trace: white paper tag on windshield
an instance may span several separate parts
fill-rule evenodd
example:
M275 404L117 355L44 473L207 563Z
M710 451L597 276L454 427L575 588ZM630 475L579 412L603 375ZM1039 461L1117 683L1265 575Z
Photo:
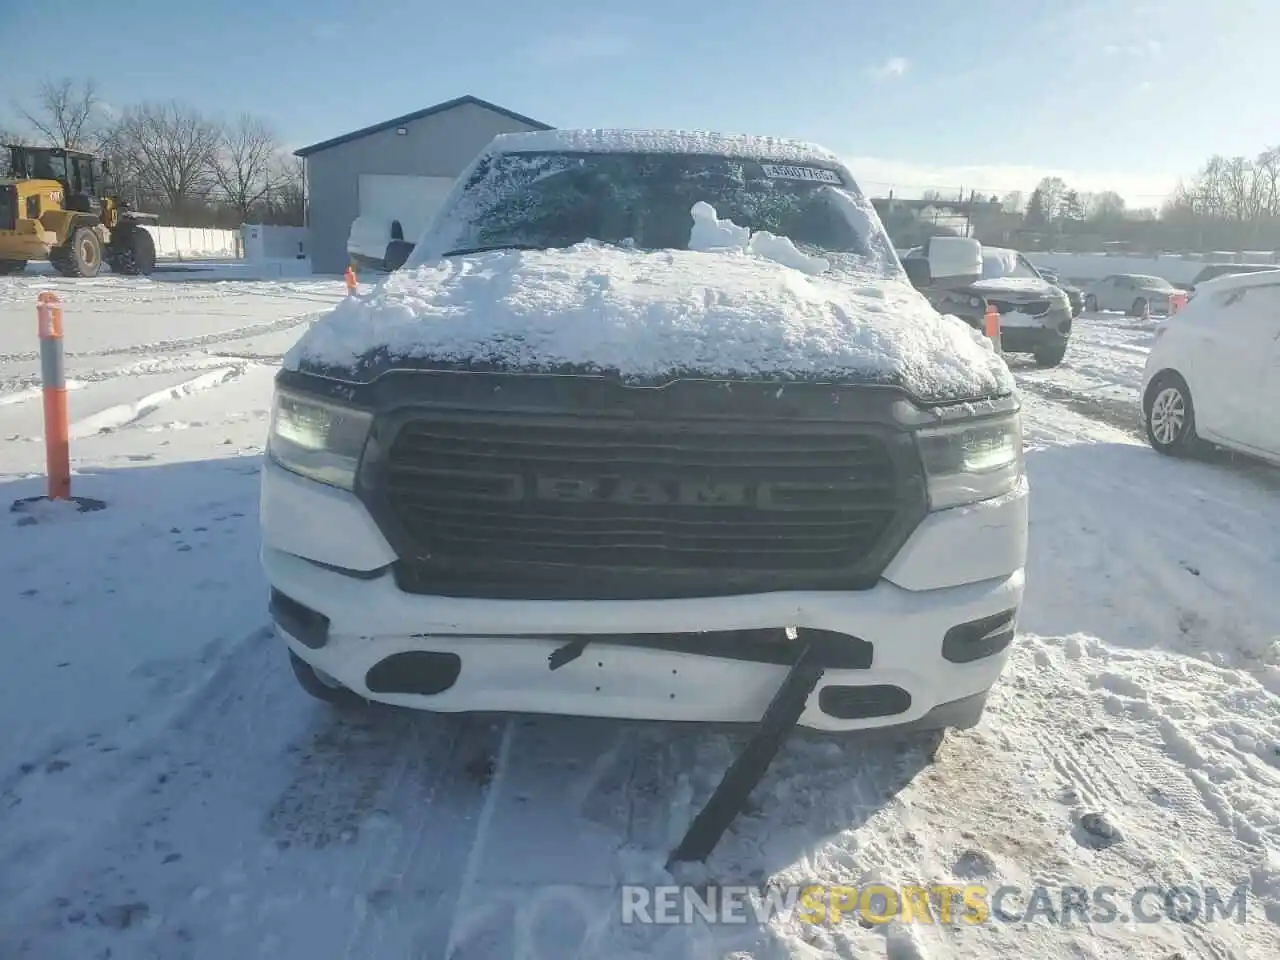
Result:
M828 169L804 166L786 165L762 163L761 168L765 175L772 178L813 181L841 184L841 179L837 173Z

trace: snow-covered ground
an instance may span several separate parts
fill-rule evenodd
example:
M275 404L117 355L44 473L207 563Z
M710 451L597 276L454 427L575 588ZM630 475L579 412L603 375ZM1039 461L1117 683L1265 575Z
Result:
M103 512L0 516L0 958L453 958L826 957L1248 958L1280 955L1280 472L1237 461L1176 462L1158 457L1137 436L1137 391L1151 327L1110 314L1080 318L1065 365L1047 372L1013 360L1024 394L1033 503L1028 595L1013 659L979 728L951 736L932 765L921 746L795 737L697 881L1016 886L1003 909L1026 910L1036 884L1060 907L1065 888L1111 886L1121 916L1140 887L1248 888L1246 921L1174 922L923 924L805 924L797 916L741 925L624 925L620 883L666 883L660 864L731 758L741 734L643 724L550 718L433 716L380 709L341 716L304 696L266 627L266 590L257 565L256 484L274 369L312 316L342 298L340 280L65 280L41 276L0 281L0 503L43 492L34 295L52 288L64 299L76 493L107 501Z

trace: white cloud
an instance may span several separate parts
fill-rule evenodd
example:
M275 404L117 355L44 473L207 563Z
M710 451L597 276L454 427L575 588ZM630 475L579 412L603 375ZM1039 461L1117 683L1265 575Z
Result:
M632 42L624 33L600 28L585 28L579 30L548 35L536 41L527 52L536 63L548 66L592 60L612 59L624 55L632 49Z
M1177 184L1178 176L1171 174L1140 174L1104 170L1051 168L1022 165L976 165L938 166L897 161L873 157L845 156L845 161L864 193L874 197L886 196L891 189L895 196L906 199L918 198L924 190L937 190L947 197L956 196L962 188L966 194L973 189L980 195L1002 195L1014 191L1030 192L1043 177L1059 176L1071 187L1082 192L1114 190L1132 207L1158 207Z
M902 77L907 73L910 67L910 62L904 57L896 56L888 59L882 64L867 67L865 72L872 79L878 82Z
M1163 44L1158 40L1152 39L1144 42L1135 42L1123 44L1108 44L1102 47L1102 51L1109 56L1142 57L1155 57L1160 55L1163 49Z

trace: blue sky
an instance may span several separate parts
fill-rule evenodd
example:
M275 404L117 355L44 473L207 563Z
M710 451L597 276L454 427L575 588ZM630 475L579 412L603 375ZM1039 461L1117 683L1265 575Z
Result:
M847 157L869 193L969 186L988 191L1026 189L1043 173L1057 172L1085 191L1114 187L1138 205L1158 204L1160 195L1214 152L1251 154L1280 141L1280 58L1273 50L1280 28L1277 0L819 0L655 0L619 2L479 0L467 3L399 3L394 0L207 0L201 4L167 0L95 0L0 0L0 35L8 39L0 66L0 127L18 120L10 99L27 97L49 72L93 76L110 104L177 97L214 114L254 113L270 120L286 143L297 147L469 92L557 126L687 127L792 136L818 141ZM48 44L15 43L19 37L84 37L71 58L48 58Z

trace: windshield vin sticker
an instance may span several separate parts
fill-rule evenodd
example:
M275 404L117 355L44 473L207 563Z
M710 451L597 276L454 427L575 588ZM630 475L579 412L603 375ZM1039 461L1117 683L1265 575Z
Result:
M761 169L765 175L771 178L813 181L837 184L841 184L841 179L837 173L828 169L812 167L761 163Z

